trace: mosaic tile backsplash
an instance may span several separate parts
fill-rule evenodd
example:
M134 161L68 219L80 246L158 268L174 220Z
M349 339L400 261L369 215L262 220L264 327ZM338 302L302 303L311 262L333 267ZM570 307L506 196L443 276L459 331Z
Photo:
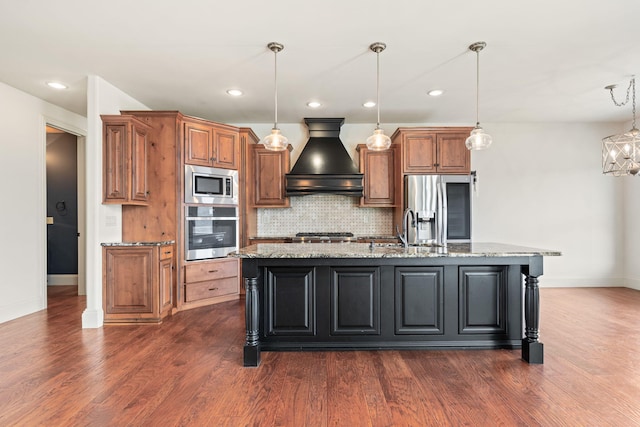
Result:
M257 216L258 237L274 237L293 236L298 232L351 232L357 236L370 236L393 235L393 210L389 208L364 208L358 207L359 199L355 197L317 194L319 195L300 196L290 197L290 208L265 209L258 209Z

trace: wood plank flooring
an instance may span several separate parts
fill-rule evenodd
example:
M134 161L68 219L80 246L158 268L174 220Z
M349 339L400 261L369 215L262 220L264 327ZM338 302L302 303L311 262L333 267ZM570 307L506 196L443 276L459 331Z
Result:
M81 315L86 300L60 290L49 297L49 309L0 325L0 426L460 426L640 426L640 291L622 288L542 288L541 293L541 339L545 346L545 365L529 365L520 360L520 350L285 352L263 352L260 368L242 368L242 347L244 339L244 302L232 302L180 312L160 325L109 326L99 329L81 329Z

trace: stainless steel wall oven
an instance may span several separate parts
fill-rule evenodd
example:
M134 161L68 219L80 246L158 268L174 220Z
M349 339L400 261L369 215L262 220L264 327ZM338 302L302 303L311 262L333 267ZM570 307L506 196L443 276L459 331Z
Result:
M229 253L238 249L239 223L237 206L186 206L185 211L185 257L187 261L224 257Z

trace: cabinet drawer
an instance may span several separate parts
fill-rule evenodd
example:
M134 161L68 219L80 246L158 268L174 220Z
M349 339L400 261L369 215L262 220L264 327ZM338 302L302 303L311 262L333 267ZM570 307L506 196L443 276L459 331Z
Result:
M238 276L209 281L194 283L189 283L185 285L185 298L186 302L190 302L203 299L236 293L238 292Z
M238 277L238 260L233 259L219 261L185 265L185 283L191 283L229 277Z
M173 246L169 245L165 245L167 246L161 246L160 249L160 260L169 259L173 257Z

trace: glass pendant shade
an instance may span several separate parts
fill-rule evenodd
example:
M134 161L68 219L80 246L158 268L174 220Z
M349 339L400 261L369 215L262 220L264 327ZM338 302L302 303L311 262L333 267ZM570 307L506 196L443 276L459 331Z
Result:
M288 140L285 136L281 134L280 130L276 128L273 128L270 135L266 136L262 141L266 149L274 151L281 151L287 149Z
M634 127L627 133L605 137L602 141L602 162L603 174L615 176L620 176L637 175L640 171L640 131Z
M488 148L492 143L492 137L484 131L483 127L476 126L471 132L469 137L466 139L465 144L468 150L482 150Z
M369 136L366 141L366 145L369 150L377 151L381 151L389 149L391 145L391 140L389 136L385 135L383 130L379 128L374 130L373 135Z
M274 126L272 129L271 134L263 138L262 142L266 149L274 151L282 151L287 149L287 144L288 140L285 136L281 134L278 128L278 102L277 69L277 54L285 48L282 44L275 42L271 42L267 46L274 54Z

